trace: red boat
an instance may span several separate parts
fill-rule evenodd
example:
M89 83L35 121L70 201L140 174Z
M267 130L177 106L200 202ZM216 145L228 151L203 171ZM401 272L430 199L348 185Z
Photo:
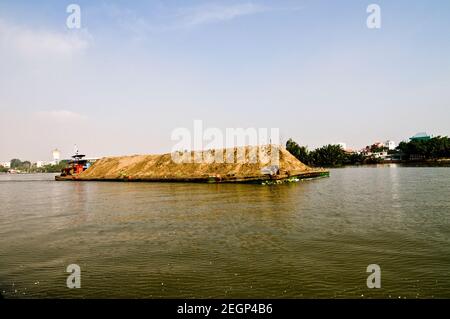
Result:
M88 168L89 168L90 164L87 160L83 159L85 155L78 154L78 151L73 157L72 155L72 160L68 162L67 166L61 170L61 175L56 177L63 177L74 176L79 174L86 170Z

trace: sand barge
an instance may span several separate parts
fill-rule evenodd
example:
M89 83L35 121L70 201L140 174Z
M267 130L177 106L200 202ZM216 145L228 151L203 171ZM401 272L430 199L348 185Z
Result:
M328 170L309 167L298 160L285 149L281 147L272 145L264 146L248 146L217 150L182 152L178 152L160 155L138 155L115 157L106 157L96 161L91 167L78 174L62 176L56 176L56 180L99 181L182 182L200 182L223 183L229 182L252 183L280 183L286 181L295 181L302 179L329 176Z

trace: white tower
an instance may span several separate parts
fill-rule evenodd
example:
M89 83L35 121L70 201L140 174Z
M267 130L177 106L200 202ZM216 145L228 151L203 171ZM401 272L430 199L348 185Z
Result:
M53 157L53 161L56 166L59 162L60 158L60 151L58 149L54 149L52 152Z

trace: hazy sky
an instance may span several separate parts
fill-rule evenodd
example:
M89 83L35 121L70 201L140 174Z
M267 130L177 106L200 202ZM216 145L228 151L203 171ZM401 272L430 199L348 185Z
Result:
M88 156L169 152L175 143L169 138L176 127L192 128L194 119L203 120L206 127L256 127L279 128L283 139L290 137L312 148L330 143L345 142L351 147L359 148L372 142L392 139L398 142L420 131L426 131L432 134L450 135L450 4L448 0L436 1L365 1L359 0L257 1L0 1L0 162L11 159L50 160L52 148L59 147L64 157L71 155L74 143ZM81 6L81 30L66 28L66 8L72 2ZM372 3L381 5L382 29L368 29L366 7Z

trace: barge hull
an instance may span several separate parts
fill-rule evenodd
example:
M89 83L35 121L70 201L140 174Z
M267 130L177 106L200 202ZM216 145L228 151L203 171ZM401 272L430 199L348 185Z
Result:
M177 182L184 183L237 183L258 184L266 182L275 182L279 181L282 182L294 179L304 180L325 177L329 177L329 171L322 170L320 171L316 171L293 175L282 175L270 177L266 176L231 178L223 178L219 179L214 177L176 178L135 178L131 177L111 178L95 178L79 177L75 175L69 176L55 176L55 181L94 181L98 182L102 181L107 182L165 182L175 183Z

